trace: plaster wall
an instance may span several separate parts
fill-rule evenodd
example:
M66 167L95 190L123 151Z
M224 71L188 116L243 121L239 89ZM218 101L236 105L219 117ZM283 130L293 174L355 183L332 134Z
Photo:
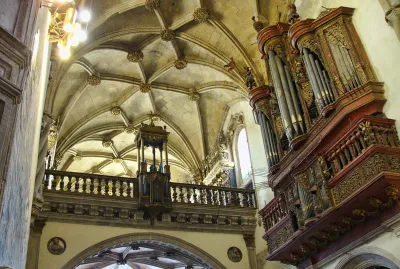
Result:
M35 30L36 38L35 44L32 48L32 66L30 69L30 75L24 87L21 102L17 109L17 115L15 125L15 130L11 146L12 149L8 159L9 165L6 173L7 179L3 199L3 208L0 217L0 266L7 266L17 269L21 269L25 268L25 264L28 242L31 204L33 192L33 186L35 177L38 152L39 133L45 94L45 88L47 77L48 55L47 29L48 25L48 13L47 9L41 9L38 16Z
M241 234L204 233L198 232L172 231L167 230L147 229L124 228L101 226L47 222L43 230L40 246L39 263L38 269L59 269L81 252L99 242L121 235L135 233L159 233L175 237L190 243L202 249L215 258L228 269L241 269L248 268L248 257L245 243ZM51 255L47 249L47 242L54 237L61 237L66 241L67 247L65 252L61 255ZM237 263L230 261L227 255L227 251L231 246L236 246L242 251L243 257L241 261Z

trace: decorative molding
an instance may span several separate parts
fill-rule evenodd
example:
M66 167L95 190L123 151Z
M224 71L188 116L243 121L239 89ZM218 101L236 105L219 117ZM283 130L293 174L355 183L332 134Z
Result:
M182 58L183 59L179 59L174 62L174 65L176 69L180 70L184 69L187 66L188 62L186 60Z
M189 100L194 101L198 101L200 98L200 94L196 91L197 90L192 88L190 89L189 90Z
M160 8L160 2L162 1L158 0L146 0L145 3L145 8L150 11L153 11Z
M161 33L161 39L164 41L172 41L175 37L175 32L173 30L169 29L164 29Z
M140 86L139 90L141 91L139 92L145 93L149 93L151 90L151 84L147 83L141 83Z
M128 53L127 58L130 62L136 62L134 63L141 62L143 60L144 56L143 52L141 51L131 51L133 52Z
M21 89L16 86L12 84L8 81L0 77L0 92L11 98L14 105L20 104L21 101L22 89Z
M101 78L99 76L95 75L89 75L89 76L86 81L87 81L88 84L92 86L96 86L100 85L101 81Z
M199 7L201 8L198 8L194 11L193 16L194 20L198 23L201 23L206 21L209 17L209 13L206 8L205 8Z

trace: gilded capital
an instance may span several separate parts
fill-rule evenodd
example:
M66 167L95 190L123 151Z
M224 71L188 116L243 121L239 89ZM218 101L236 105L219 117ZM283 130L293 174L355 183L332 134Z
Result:
M145 8L150 11L153 11L160 8L160 2L162 1L158 0L146 0L145 4Z
M128 52L127 59L131 62L141 62L143 60L144 56L142 51L133 51L129 53Z
M174 39L175 37L175 32L173 30L169 29L166 29L161 32L161 39L165 41L170 41Z
M95 86L100 85L101 81L100 77L99 77L95 75L90 75L87 79L87 83L92 86Z
M190 89L189 92L189 99L192 101L196 101L200 98L200 94L194 89Z
M111 108L110 112L112 113L110 114L117 115L121 114L121 110L120 107L114 107L112 108Z
M184 69L187 65L188 62L184 59L179 59L175 61L174 64L175 68L179 70L180 70Z
M107 148L105 147L111 147L113 143L112 140L104 140L102 143L103 147Z
M206 8L198 8L194 11L193 16L194 20L198 23L200 23L204 22L209 18L209 14Z
M145 93L147 93L151 91L151 84L147 83L141 83L140 86L140 92Z

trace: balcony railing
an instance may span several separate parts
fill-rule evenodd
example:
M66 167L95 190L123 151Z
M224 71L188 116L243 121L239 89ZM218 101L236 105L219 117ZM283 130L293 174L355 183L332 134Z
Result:
M76 193L101 196L123 197L138 199L138 182L136 178L113 177L95 174L90 174L51 170L46 170L44 184L45 188L50 191L54 191ZM187 184L175 183L171 182L170 187L171 200L173 203L190 204L249 207L254 208L256 207L254 191L243 189Z
M117 177L94 174L77 173L64 171L46 170L45 174L43 195L44 203L40 216L56 222L86 223L87 224L143 228L148 229L150 219L146 212L140 207L138 182L136 178ZM170 182L169 186L170 190L170 211L160 213L151 223L159 229L179 229L195 231L234 233L253 232L256 226L256 209L255 192L250 190L238 188L231 188L175 183Z
M370 116L362 116L339 135L337 139L324 146L317 156L313 157L303 165L293 171L293 177L286 177L275 190L278 195L259 211L265 230L264 238L267 242L270 254L268 259L275 260L286 260L290 263L297 264L300 260L288 259L286 254L304 248L304 244L311 245L321 239L321 231L326 231L327 235L334 232L333 227L339 223L339 228L359 221L359 216L352 212L356 209L361 213L365 209L353 208L348 201L362 199L354 204L368 204L367 197L379 197L379 204L383 204L387 201L388 206L382 207L372 203L378 211L390 208L391 204L390 199L396 199L397 192L389 193L395 188L393 178L400 178L400 142L394 125L395 121L387 118ZM353 214L354 220L348 217L349 213Z

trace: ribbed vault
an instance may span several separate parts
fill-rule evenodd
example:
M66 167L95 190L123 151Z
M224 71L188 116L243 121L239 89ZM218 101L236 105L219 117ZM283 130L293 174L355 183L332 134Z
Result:
M134 145L134 130L140 123L148 121L153 114L159 115L161 120L158 124L165 125L170 133L170 147L172 170L181 181L189 180L191 172L199 169L204 158L212 149L230 106L247 98L247 91L242 73L247 66L254 70L256 82L260 85L264 83L265 64L260 58L256 43L256 32L252 26L251 17L260 15L258 1L248 0L244 1L230 0L223 1L197 0L178 1L172 0L162 0L159 8L151 11L146 8L146 1L118 0L99 0L92 3L93 20L89 27L89 39L73 51L70 59L54 61L52 67L52 77L47 94L46 112L59 122L59 134L57 154L61 160L59 168L68 170L132 176L136 171L136 154ZM223 66L230 62L232 57L236 63L236 69L229 71ZM203 19L194 14L204 7L207 12ZM143 84L151 84L151 90L143 92Z

